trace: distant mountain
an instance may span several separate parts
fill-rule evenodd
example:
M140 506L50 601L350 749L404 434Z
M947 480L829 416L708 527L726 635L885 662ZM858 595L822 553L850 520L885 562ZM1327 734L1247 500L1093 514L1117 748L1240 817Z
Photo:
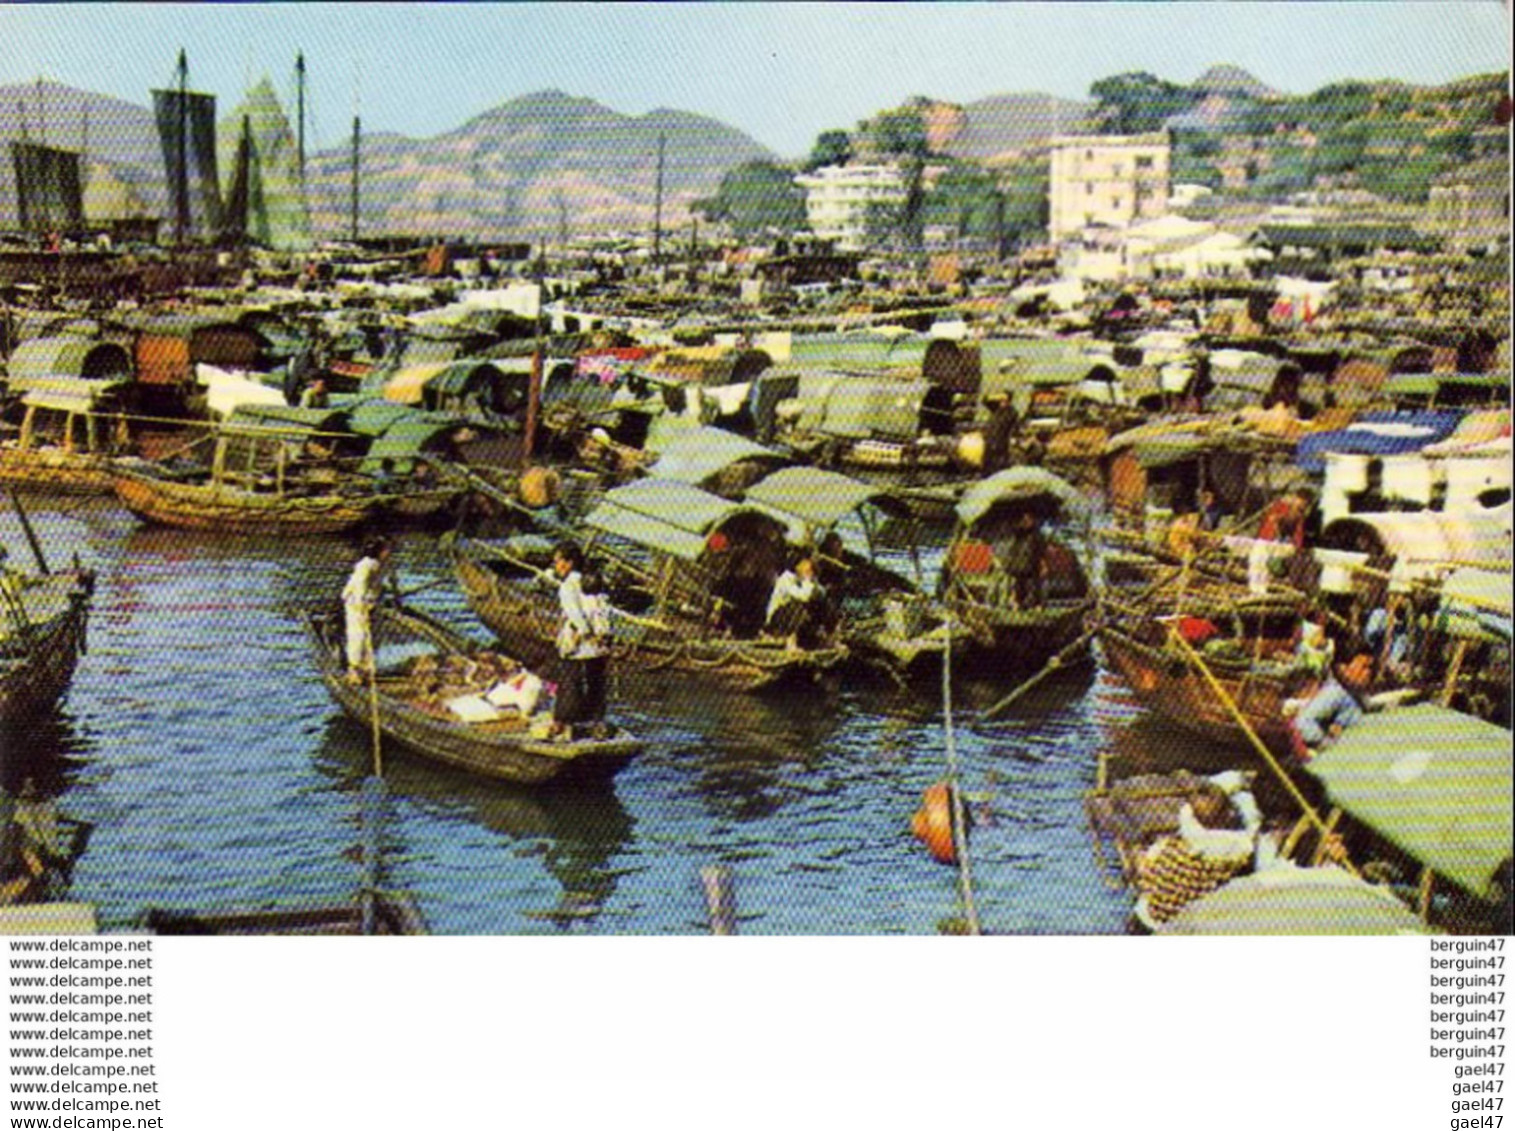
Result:
M39 83L0 85L0 227L19 222L13 167L6 143L26 137L33 141L85 153L86 167L98 165L114 186L131 185L136 206L161 214L166 200L161 154L151 111L129 102L43 80Z
M1092 103L1057 98L1051 95L1034 93L1008 93L995 95L969 103L963 107L965 121L962 128L946 147L950 155L966 159L985 160L1041 143L1054 134L1082 133L1088 131L1087 119L1093 107Z
M362 137L361 226L365 234L402 233L520 238L555 237L563 220L571 233L652 228L659 136L665 141L663 220L669 227L688 223L688 203L715 190L724 172L745 161L775 156L741 131L712 119L676 109L659 109L627 117L591 100L554 90L512 99L435 138L419 139L379 130ZM125 191L137 208L167 214L167 188L152 112L145 107L52 83L0 86L0 143L23 136L67 148L87 149L89 160L106 171L117 201ZM350 140L310 156L306 167L316 233L330 235L347 231L350 187ZM0 144L0 226L16 223L17 209L10 155ZM222 98L224 118L237 100Z
M1194 83L1190 84L1190 89L1201 95L1218 95L1265 100L1280 97L1280 93L1262 82L1243 68L1229 64L1221 64L1208 68Z
M658 109L639 116L625 116L596 102L555 90L518 97L479 115L457 129L423 141L390 134L363 138L361 172L362 231L555 238L563 224L570 232L650 229L653 219L659 136L665 137L663 219L670 226L687 223L689 202L714 191L725 171L746 161L774 156L742 132L709 118L674 109ZM349 144L314 155L308 166L316 231L343 231L347 225L351 165Z

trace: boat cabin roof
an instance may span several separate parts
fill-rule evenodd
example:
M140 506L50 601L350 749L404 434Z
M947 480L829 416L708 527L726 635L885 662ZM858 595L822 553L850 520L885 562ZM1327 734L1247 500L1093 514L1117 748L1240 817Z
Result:
M1496 870L1511 856L1515 810L1510 804L1513 788L1509 730L1433 703L1416 706L1367 715L1309 761L1306 769L1323 783L1332 802L1430 868L1479 897L1492 898Z
M647 478L632 482L609 491L584 520L588 526L649 549L691 561L699 559L705 551L709 534L739 515L749 514L758 515L777 525L778 520L754 506L732 502L686 483L658 478Z
M676 433L663 443L654 470L657 477L692 484L698 484L744 460L760 460L776 466L788 461L782 453L726 430L708 426L701 426Z
M956 507L957 518L963 528L971 528L1000 503L1037 500L1050 502L1059 508L1075 509L1084 507L1084 499L1070 484L1043 468L1025 466L1006 469L970 485L961 496Z
M745 493L745 499L781 516L788 522L798 521L813 530L825 530L870 501L887 506L893 499L887 491L856 480L837 472L811 467L793 467L778 471L753 485Z

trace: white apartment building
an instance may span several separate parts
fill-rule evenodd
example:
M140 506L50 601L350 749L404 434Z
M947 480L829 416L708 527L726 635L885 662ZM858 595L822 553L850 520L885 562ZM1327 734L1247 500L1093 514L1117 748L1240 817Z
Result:
M899 205L904 203L907 195L903 178L898 166L883 164L851 164L826 166L796 178L796 183L805 190L808 225L818 238L834 240L839 250L861 250L866 244L865 221L870 204Z
M1123 229L1138 221L1165 215L1170 187L1170 141L1165 133L1138 135L1099 135L1058 137L1051 140L1049 237L1056 243L1094 224Z

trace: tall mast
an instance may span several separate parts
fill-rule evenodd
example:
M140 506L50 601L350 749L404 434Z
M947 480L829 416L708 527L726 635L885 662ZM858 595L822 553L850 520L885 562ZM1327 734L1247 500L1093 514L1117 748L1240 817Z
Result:
M38 123L38 136L39 144L47 145L46 112L44 101L43 79L39 74L35 83L35 96L34 103L36 108Z
M187 135L188 131L187 98L187 55L182 47L178 57L178 99L177 106L178 122L177 141L178 151L177 174L174 186L175 197L176 243L182 245L186 242L189 224L188 161Z
M305 86L306 70L303 52L298 52L295 66L297 83L297 154L298 170L302 199L306 191L305 107Z
M653 240L653 261L655 265L660 259L661 245L661 225L666 139L666 134L660 133L658 139L658 154L656 170L654 227Z
M361 119L356 114L353 119L353 129L351 147L350 233L351 242L357 242L359 229L360 158L361 134Z

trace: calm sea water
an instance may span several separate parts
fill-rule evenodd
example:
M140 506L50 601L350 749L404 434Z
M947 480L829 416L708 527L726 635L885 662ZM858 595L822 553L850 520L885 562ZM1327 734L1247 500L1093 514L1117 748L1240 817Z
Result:
M385 751L390 814L385 829L387 885L411 892L434 930L443 933L693 933L707 928L699 869L721 862L733 871L741 930L767 934L931 933L961 912L956 870L934 863L908 832L923 789L945 774L944 722L937 690L844 680L763 697L708 694L684 678L617 676L612 710L650 746L608 785L525 791L430 766L397 749ZM95 831L75 874L74 897L96 904L105 924L125 923L149 906L204 909L274 905L303 898L344 899L356 889L357 793L372 760L369 733L339 713L318 680L301 613L332 599L356 553L350 539L219 539L143 526L111 502L29 498L29 512L54 563L77 556L100 572L86 654L56 722L41 728L27 751L5 751L7 786L29 773ZM1004 933L1118 933L1131 904L1098 867L1081 805L1102 751L1138 770L1180 738L1142 716L1114 677L1092 667L1049 682L992 724L973 721L1008 686L957 687L956 734L965 787L980 821L971 838L974 889L984 929ZM406 535L396 561L403 588L441 580L413 599L483 641L488 639L453 588L430 535ZM19 561L27 556L14 515L5 510L0 535Z

